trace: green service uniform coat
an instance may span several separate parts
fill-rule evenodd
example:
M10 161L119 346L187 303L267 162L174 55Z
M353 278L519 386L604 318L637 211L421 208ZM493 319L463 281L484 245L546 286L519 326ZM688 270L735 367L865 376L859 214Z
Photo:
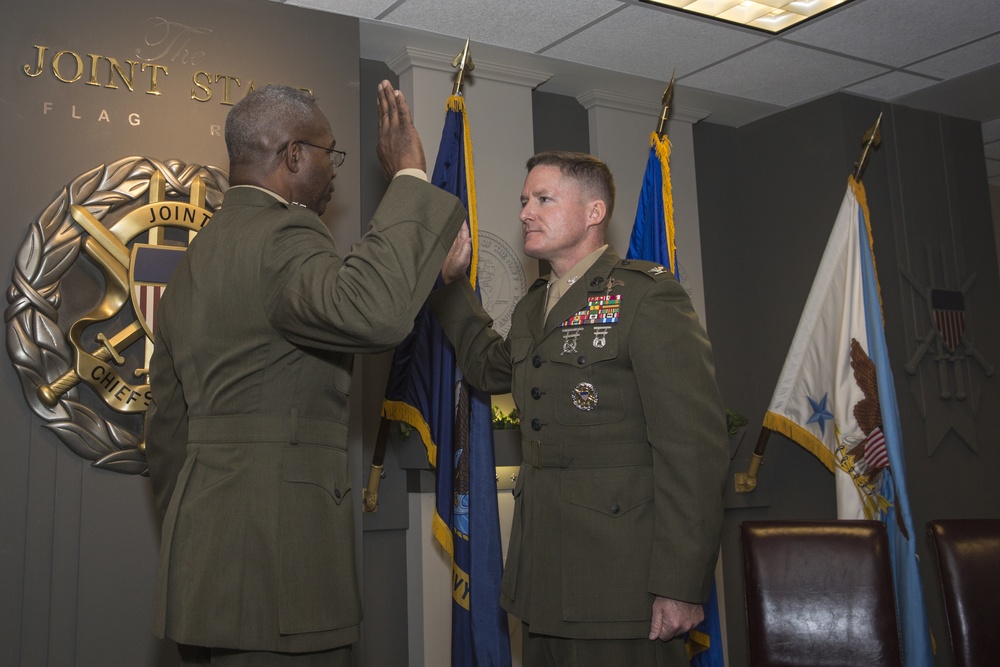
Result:
M539 279L517 305L506 341L495 332L466 281L457 281L431 295L432 307L455 346L460 366L470 383L493 394L511 391L520 413L523 459L516 484L514 516L502 587L502 607L529 624L531 632L580 639L647 638L654 595L701 604L708 598L720 541L723 487L729 461L725 417L716 383L710 345L686 293L669 272L649 262L620 260L610 248L558 301L543 324L545 281Z
M399 176L391 183L369 231L344 258L338 254L332 235L315 214L296 205L287 205L255 188L231 188L222 205L189 247L160 302L155 350L151 363L152 404L146 418L146 452L158 514L164 522L153 632L184 644L282 652L317 651L356 641L361 612L356 577L351 480L347 460L348 401L353 353L389 350L406 336L467 213L456 198L413 176Z

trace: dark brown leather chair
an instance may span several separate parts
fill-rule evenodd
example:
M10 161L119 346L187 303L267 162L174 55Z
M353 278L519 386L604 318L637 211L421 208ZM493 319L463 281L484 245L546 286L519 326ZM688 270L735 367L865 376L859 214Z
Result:
M900 667L901 650L886 529L883 523L875 521L835 521L813 522L777 521L748 521L741 524L750 666L755 667L848 667L884 665Z
M949 633L956 667L969 667L994 664L1000 659L1000 630L996 627L1000 615L1000 519L953 519L929 521L927 527L936 553Z

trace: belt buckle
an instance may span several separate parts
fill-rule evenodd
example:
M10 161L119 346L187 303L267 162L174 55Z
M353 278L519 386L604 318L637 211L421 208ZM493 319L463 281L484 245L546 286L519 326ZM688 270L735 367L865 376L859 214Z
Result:
M542 468L541 454L540 450L541 444L539 440L530 440L531 454L531 463L534 468Z

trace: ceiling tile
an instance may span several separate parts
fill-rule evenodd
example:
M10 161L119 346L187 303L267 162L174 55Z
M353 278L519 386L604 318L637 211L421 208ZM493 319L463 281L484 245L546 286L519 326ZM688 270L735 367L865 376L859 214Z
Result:
M306 8L310 8L343 15L370 19L376 17L388 8L394 4L395 0L283 0L284 4L292 5Z
M936 84L937 80L900 71L893 71L847 87L848 92L854 93L884 101L890 101L899 97Z
M933 56L991 34L1000 31L1000 14L996 0L963 0L959 3L937 0L857 0L811 24L791 29L781 37L785 39L852 55L856 57L899 67Z
M786 106L791 106L829 93L886 72L882 67L778 41L772 41L684 79L685 85L730 95Z
M623 3L613 0L574 0L570 5L529 0L507 0L500 2L493 0L407 0L384 16L382 20L416 28L518 50L535 52L609 13L621 8Z
M995 142L985 144L984 149L985 154L987 158L996 161L1000 161L1000 140Z
M975 71L992 65L997 62L997 55L1000 51L1000 33L959 48L909 66L907 70L946 79Z
M988 143L996 141L1000 141L1000 117L986 122L982 123L982 130L984 143Z
M688 73L765 41L767 37L745 30L691 18L654 8L630 6L545 51L544 55L661 80L668 80L675 68L679 82Z

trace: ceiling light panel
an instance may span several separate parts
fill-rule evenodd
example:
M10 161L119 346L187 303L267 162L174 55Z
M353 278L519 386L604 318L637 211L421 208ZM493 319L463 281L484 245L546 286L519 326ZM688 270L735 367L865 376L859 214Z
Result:
M644 2L696 14L729 23L741 25L771 33L777 33L823 13L850 0L643 0Z

